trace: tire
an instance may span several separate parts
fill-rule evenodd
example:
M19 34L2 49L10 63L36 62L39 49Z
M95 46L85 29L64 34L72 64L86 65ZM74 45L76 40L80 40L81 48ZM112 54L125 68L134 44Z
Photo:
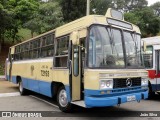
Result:
M156 92L158 93L159 96L160 94L160 92Z
M67 98L67 94L65 89L63 85L62 87L59 88L57 96L57 101L59 108L62 112L66 112L67 113L72 112L72 104L68 102Z
M155 92L152 91L152 88L150 82L149 85L149 89L148 98L151 99L155 96Z
M27 94L27 91L24 87L23 89L23 84L22 80L20 80L19 85L19 91L22 96Z

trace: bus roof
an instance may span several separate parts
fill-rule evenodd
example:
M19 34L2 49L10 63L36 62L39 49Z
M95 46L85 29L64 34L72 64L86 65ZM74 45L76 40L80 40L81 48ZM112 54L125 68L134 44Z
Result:
M59 27L56 30L56 34L55 36L57 37L67 34L71 33L73 31L83 29L88 27L93 24L96 24L109 25L107 21L107 19L111 19L110 18L115 20L117 21L121 21L131 25L133 29L130 30L133 31L134 31L140 34L141 34L139 28L138 26L137 28L137 26L133 24L123 20L119 20L109 17L105 18L107 17L103 15L89 15L84 17L83 17L74 21ZM125 28L119 26L115 26L117 27L125 29Z
M91 25L93 24L97 24L108 25L107 19L109 19L109 18L114 20L129 24L131 25L133 29L129 29L118 26L112 25L113 26L125 29L132 31L134 31L140 34L141 34L139 29L140 28L135 25L123 20L118 20L113 18L109 16L99 15L88 15L76 20L61 26L55 29L42 34L35 37L22 42L11 47L14 47L21 44L32 40L37 39L43 36L48 34L56 32L55 33L55 37L59 37L64 35L69 34L74 31L77 30L85 29Z
M144 41L146 45L159 45L160 43L160 36L157 36L153 37L143 38L142 41Z

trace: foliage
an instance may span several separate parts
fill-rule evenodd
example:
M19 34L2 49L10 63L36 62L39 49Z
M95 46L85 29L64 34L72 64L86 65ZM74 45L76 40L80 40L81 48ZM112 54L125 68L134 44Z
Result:
M23 27L27 28L31 30L31 34L33 38L33 33L35 32L40 34L53 29L63 24L63 18L61 10L61 8L57 2L45 2L47 3L42 3L39 7L38 11L34 12L32 16L31 14L31 19L24 24Z
M4 41L5 43L5 38L11 42L13 43L16 41L20 41L22 38L18 32L20 29L25 28L29 29L31 32L32 38L34 33L38 33L39 34L55 28L63 24L74 20L84 16L86 15L86 1L88 0L46 0L46 2L43 0L0 0L0 48L1 50L1 45ZM125 13L125 19L139 26L141 30L144 37L149 36L153 36L159 33L160 29L160 2L158 2L148 7L147 6L148 3L147 0L90 0L91 4L91 14L97 14L104 15L109 7L112 8L119 10Z
M151 6L151 7L154 11L156 15L160 17L160 2L157 2L152 5Z
M88 0L57 0L55 1L59 2L60 6L62 7L62 11L64 20L64 22L69 22L84 16L86 15L86 1ZM55 0L51 0L53 1Z
M139 26L141 30L143 38L144 37L153 36L157 35L160 29L160 18L154 14L154 13L153 9L147 7L142 9L140 10L141 9L137 9L131 12L125 14L125 20L135 24Z
M109 8L113 8L124 12L129 12L133 10L138 8L141 9L147 6L148 2L145 0L93 0L91 3L91 12L94 13L98 14L103 15L105 14L107 9Z
M62 10L58 3L56 2L46 2L48 3L41 4L40 8L39 9L39 18L40 18L39 20L41 24L41 31L40 31L41 33L54 29L59 26L63 24L63 16L61 10L62 12Z

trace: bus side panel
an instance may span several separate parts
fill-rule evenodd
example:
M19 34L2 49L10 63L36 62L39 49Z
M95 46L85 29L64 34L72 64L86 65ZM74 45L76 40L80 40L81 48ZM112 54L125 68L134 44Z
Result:
M52 91L51 86L51 82L48 82L39 80L35 80L28 78L26 78L22 77L23 83L23 87L27 89L41 94L45 95L49 97L52 97L52 94L51 89Z
M38 82L37 80L28 79L27 82L28 80L28 88L29 90L34 91L39 93L39 89Z
M66 90L67 94L67 98L70 103L71 100L71 96L70 92L71 94L70 90L69 77L69 70L67 69L54 69L53 72L53 81L58 82L63 84Z
M47 96L52 97L53 89L51 85L52 81L53 70L51 69L52 67L53 62L53 58L51 57L49 58L44 58L40 60L39 61L39 69L37 71L37 78L39 81L38 80L39 91L40 93Z
M40 81L38 82L39 84L39 93L40 93L49 97L52 97L52 92L53 88L51 88L51 82ZM54 91L53 92L54 94Z

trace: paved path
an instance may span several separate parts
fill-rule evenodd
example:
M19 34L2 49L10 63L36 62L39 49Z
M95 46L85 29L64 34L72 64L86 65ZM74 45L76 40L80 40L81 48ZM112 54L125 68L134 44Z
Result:
M85 109L81 107L75 107L76 112L72 113L62 113L57 106L56 102L51 98L41 95L32 92L27 96L20 96L18 92L18 85L16 85L4 80L0 80L0 111L51 111L56 112L55 117L56 118L44 118L42 119L51 120L55 119L58 120L75 120L73 119L80 120L89 120L116 120L147 120L157 120L160 118L144 117L133 117L135 113L131 113L129 112L135 111L139 111L143 113L143 111L151 111L149 112L158 111L159 114L160 108L160 95L156 95L156 96L149 100L142 100L140 103L134 102L122 104L120 107L116 106L103 108L99 108ZM113 117L118 113L114 112L118 112L124 113L126 117ZM106 118L100 116L104 116L109 113L110 114L112 110L113 112L111 115L112 117L108 117ZM16 120L18 119L16 118L11 118ZM63 118L59 117L63 116ZM38 119L42 120L40 118L38 118ZM91 116L95 115L94 116L94 117ZM32 117L31 120L33 120ZM1 117L0 120L2 119Z

